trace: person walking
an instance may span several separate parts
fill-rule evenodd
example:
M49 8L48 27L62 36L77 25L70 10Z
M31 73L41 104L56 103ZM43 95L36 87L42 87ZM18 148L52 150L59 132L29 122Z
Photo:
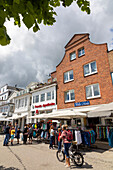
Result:
M58 128L58 150L61 150L62 139L60 138L61 134L61 128Z
M17 132L17 144L19 144L20 134L21 132L20 127L18 127Z
M49 149L53 149L54 136L54 129L53 125L51 125L50 130L50 142Z
M11 132L11 128L10 130L11 126L11 124L9 124L6 126L5 133L6 134L3 144L3 146L8 146L10 136Z
M13 143L15 131L14 125L11 130L11 144L13 147Z
M33 130L32 125L30 123L28 132L29 140L29 144L32 144Z
M69 149L71 145L71 141L68 141L67 138L67 132L66 128L67 128L64 124L62 128L63 131L60 137L60 139L63 139L64 146L65 160L66 160L65 165L67 168L70 168L70 162L69 153Z
M28 128L26 124L25 124L23 132L23 144L26 144L28 135Z

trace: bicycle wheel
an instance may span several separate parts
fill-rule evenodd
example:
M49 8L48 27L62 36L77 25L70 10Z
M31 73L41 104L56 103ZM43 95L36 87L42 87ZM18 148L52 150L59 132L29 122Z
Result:
M65 160L65 156L63 151L61 150L60 150L56 152L57 159L61 162L63 162Z
M84 162L84 158L82 154L78 152L75 152L73 155L73 160L74 164L76 164L78 166L82 166Z

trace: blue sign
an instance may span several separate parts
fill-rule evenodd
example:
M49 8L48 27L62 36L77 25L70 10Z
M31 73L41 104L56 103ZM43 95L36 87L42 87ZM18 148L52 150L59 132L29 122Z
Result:
M74 105L75 107L80 106L90 105L90 102L89 101L86 101L82 102L74 103Z

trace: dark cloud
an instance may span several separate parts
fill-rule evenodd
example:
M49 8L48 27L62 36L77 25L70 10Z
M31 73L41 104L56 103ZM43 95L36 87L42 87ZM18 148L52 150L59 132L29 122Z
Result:
M108 43L109 50L113 48L113 32L109 30L113 28L112 17L113 19L113 12L112 8L113 4L112 0L97 0L99 1L91 0L91 14L89 15L81 11L75 3L68 8L60 7L56 9L58 15L56 18L56 23L52 26L47 26L41 25L39 33L33 33L32 30L27 30L23 24L22 28L14 27L13 23L7 23L8 27L8 32L12 39L11 44L5 47L0 46L0 86L6 84L13 85L17 84L18 86L23 87L27 86L30 82L34 81L40 82L45 81L48 77L49 73L50 73L56 69L56 65L60 62L64 55L65 50L64 47L75 33L90 33L90 38L92 42L97 43Z

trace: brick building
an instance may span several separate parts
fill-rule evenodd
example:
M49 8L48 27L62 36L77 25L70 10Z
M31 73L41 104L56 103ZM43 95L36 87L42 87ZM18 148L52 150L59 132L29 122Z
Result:
M56 71L52 73L51 74L51 79L52 79L56 78L57 80L58 87L57 88L57 108L59 109L74 108L75 106L88 105L94 106L95 105L107 104L111 102L113 102L113 88L112 81L110 73L113 72L113 66L111 60L113 51L110 53L108 53L107 45L106 43L102 44L95 44L91 42L89 38L89 34L85 33L87 34L75 34L67 44L65 47L65 53L63 58L61 62L56 66ZM100 122L96 120L98 123Z

